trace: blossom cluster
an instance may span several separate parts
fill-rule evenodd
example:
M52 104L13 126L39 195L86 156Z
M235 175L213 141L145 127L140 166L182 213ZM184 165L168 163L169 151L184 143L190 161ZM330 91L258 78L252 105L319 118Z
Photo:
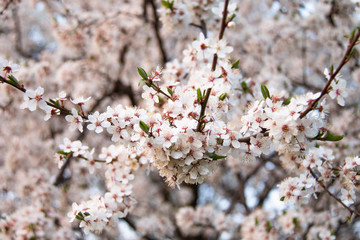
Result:
M299 37L295 28L275 36L281 40L273 46L264 43L274 30L275 23L287 27L285 15L297 15L290 4L280 10L282 16L264 21L261 29L267 34L247 39L239 51L255 55L235 61L230 54L239 49L238 43L215 37L212 31L221 21L224 28L233 27L239 10L234 0L229 3L226 18L223 1L209 1L165 0L158 12L165 31L175 28L181 33L187 33L189 27L201 31L187 47L177 44L183 48L183 58L165 62L163 68L158 67L149 74L143 68L137 68L141 78L143 102L137 107L129 107L124 104L102 105L102 110L93 109L87 114L85 105L91 98L71 98L61 91L56 99L46 99L44 88L27 89L12 75L19 70L19 65L0 59L1 83L6 82L25 93L20 108L34 111L38 108L45 112L44 121L55 115L65 115L69 130L84 133L90 130L113 142L109 147L88 148L82 141L65 138L56 156L59 168L66 168L70 159L78 160L91 174L103 170L105 182L105 191L73 204L68 216L71 222L78 220L85 233L102 231L108 226L115 226L120 218L125 218L135 207L134 191L137 171L143 167L147 170L155 168L171 187L179 186L183 183L200 184L213 175L218 178L218 169L224 170L221 162L228 157L237 162L240 181L246 162L267 161L262 155L279 155L279 164L275 158L270 161L282 166L286 173L293 174L279 184L279 199L285 203L295 203L297 210L284 212L274 219L265 211L249 208L243 200L244 212L240 230L233 220L237 216L218 211L212 206L181 207L173 217L170 213L161 215L150 214L136 221L136 230L145 236L149 234L158 238L172 237L176 234L193 237L204 236L212 232L238 234L245 239L276 239L289 237L300 238L305 234L310 239L334 239L332 232L344 218L335 208L328 213L311 211L303 206L324 190L345 207L355 204L359 181L359 157L351 155L342 159L334 149L344 150L325 141L339 141L344 136L337 136L330 131L333 127L328 122L328 110L333 106L325 101L326 93L341 106L345 106L345 98L351 101L346 79L325 68L324 75L330 86L321 92L315 93L299 91L289 92L275 86L287 85L283 88L289 90L286 79L299 75L299 69L303 70L304 85L309 71L298 66L288 69L273 62L272 56L268 56L261 51L276 52L283 47L283 37L300 45ZM118 58L122 69L128 44L119 52L118 40L130 29L126 28L117 31L111 14L101 17L97 15L69 22L68 31L58 33L64 44L77 51L61 58L71 58L56 73L56 80L60 76L70 82L84 76L93 79L105 75L106 84L121 81L115 77L118 67L108 67L115 59L112 53L105 62L104 50L114 49L122 54ZM48 209L37 207L21 208L10 216L0 217L0 236L6 239L13 235L19 238L52 238L51 231L63 232L56 225L56 215ZM46 187L39 187L39 191L32 191L31 197L46 202ZM37 76L47 76L50 66L49 62L40 64ZM303 61L310 59L310 50L306 50L307 33L304 29ZM251 25L241 16L241 25L246 36L257 31L243 26ZM100 85L84 83L78 85L85 92ZM282 5L282 1L267 3L273 9L268 15L274 14L276 5ZM258 68L266 69L253 79L248 77ZM92 44L99 46L85 54L81 51ZM319 219L312 219L316 214L330 222L323 225ZM300 63L287 56L287 65ZM100 26L95 32L89 28L94 22ZM66 11L68 20L77 14ZM144 20L147 6L151 1L144 1ZM113 89L122 90L123 85L119 84ZM333 21L335 11L327 17ZM163 199L156 199L164 208ZM138 18L137 14L129 13L133 18ZM315 63L323 68L323 61ZM90 38L87 34L96 36L95 40ZM247 176L252 182L258 179ZM52 135L60 134L55 131L50 131ZM23 188L33 189L30 184ZM332 188L328 191L327 186L333 184ZM48 145L54 146L56 139ZM331 43L337 42L328 37Z
M137 150L129 151L123 147L111 145L107 148L103 148L99 155L99 159L94 159L94 149L89 150L88 146L83 146L79 140L73 142L66 138L63 144L59 146L61 150L58 154L60 161L69 156L81 159L86 163L91 174L95 171L95 166L101 168L105 162L105 178L108 191L103 195L93 195L90 199L78 204L73 202L72 211L68 214L71 222L76 219L80 220L80 227L83 228L85 233L89 233L89 231L100 232L108 225L113 225L117 223L119 218L125 217L136 201L132 198L132 187L131 182L134 178L133 172L146 163L146 159L141 151ZM98 163L103 163L102 165Z
M183 29L188 29L190 25L201 27L201 25L205 23L210 26L215 24L215 20L221 19L223 15L224 3L225 2L217 0L215 1L206 1L172 0L167 0L162 2L162 6L159 10L160 16L160 20L164 25L165 30L179 31L179 33L184 32ZM236 14L236 10L237 6L236 2L229 3L228 12L228 16L233 19Z

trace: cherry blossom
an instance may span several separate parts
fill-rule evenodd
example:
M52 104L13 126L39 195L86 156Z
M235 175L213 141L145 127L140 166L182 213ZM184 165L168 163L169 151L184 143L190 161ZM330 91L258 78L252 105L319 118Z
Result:
M83 132L83 127L82 123L83 121L82 117L78 114L78 112L74 107L71 111L72 115L68 115L65 117L66 121L70 122L70 130L73 131L77 129L81 132Z
M42 87L38 87L35 91L33 90L26 90L24 97L24 101L20 106L21 109L23 109L27 108L31 111L35 111L37 108L37 106L42 109L46 108L46 103L44 99L43 101L43 96L44 90Z

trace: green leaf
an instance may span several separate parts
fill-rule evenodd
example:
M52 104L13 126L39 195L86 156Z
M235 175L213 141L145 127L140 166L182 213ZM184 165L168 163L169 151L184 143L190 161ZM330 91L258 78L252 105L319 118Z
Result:
M20 84L19 83L17 79L12 75L8 75L8 79L13 83L16 85Z
M285 197L286 196L284 196L280 198L280 201L284 201Z
M332 76L334 70L334 66L332 64L329 68L329 71ZM327 75L326 77L328 77Z
M285 106L289 104L290 104L291 100L293 97L294 96L291 96L283 101L283 105L285 105Z
M56 100L56 101L52 99L49 99L50 102L55 105L57 106L61 105L58 103L60 102Z
M298 219L299 218L295 217L292 219L292 221L296 229L299 225L298 220Z
M241 84L241 86L244 92L247 93L249 92L249 89L245 81L242 81Z
M225 158L228 156L224 156L218 155L214 152L212 153L207 153L207 157L208 155L211 159L216 160Z
M172 89L168 87L167 89L168 93L172 96L173 94L173 90Z
M269 232L271 231L272 227L271 223L272 222L268 221L266 223L266 231Z
M237 60L232 64L231 69L239 69L239 65L240 59Z
M77 219L81 221L85 220L84 219L84 214L83 216L82 212L78 212L78 214L74 217Z
M255 217L255 226L258 226L259 225L259 221L257 217Z
M197 91L197 99L198 103L201 103L202 101L202 94L200 88L198 88Z
M347 59L350 60L357 52L356 48L353 48L351 52L348 54Z
M143 68L139 67L137 67L137 68L139 75L144 79L142 80L147 80L148 78L148 76L146 72Z
M326 135L323 137L318 139L318 140L325 141L339 141L343 139L344 135L340 135L340 136L335 135L329 131L327 131Z
M63 155L67 156L72 152L67 153L63 151L57 151L57 153Z
M90 213L86 212L84 212L85 217L86 216L90 216Z
M172 11L173 11L173 7L174 1L172 1L166 0L168 1L162 0L161 2L164 7L171 10Z
M150 129L150 127L142 121L140 121L139 124L141 129L146 133L148 133Z
M269 98L271 98L270 93L268 89L265 85L262 84L261 87L261 91L264 98L264 99Z
M34 231L35 229L35 228L33 224L30 224L28 227L28 228L30 231Z
M349 40L352 42L355 36L356 30L356 28L354 29L353 30L350 34Z
M228 18L228 22L232 21L236 16L235 12L234 14L233 14Z
M226 96L227 98L227 93L224 93L219 96L219 100L221 101L225 100Z

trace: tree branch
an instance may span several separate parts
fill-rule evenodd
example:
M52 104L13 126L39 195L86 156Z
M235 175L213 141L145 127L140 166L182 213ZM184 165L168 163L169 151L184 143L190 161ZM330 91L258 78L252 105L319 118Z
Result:
M304 118L310 111L312 111L322 97L326 94L327 94L329 88L332 82L336 77L342 68L350 59L349 57L353 49L358 42L360 35L360 29L358 29L356 35L351 39L349 41L348 47L343 58L340 63L336 70L331 75L328 81L322 90L320 95L317 99L313 100L306 110L305 110L300 114L300 118Z
M212 88L208 88L206 92L205 96L202 100L201 105L200 117L199 115L198 123L196 129L197 132L201 132L203 128L204 123L205 112L208 100L209 99ZM225 0L223 14L219 36L219 40L221 40L223 37L227 24L227 16L228 10L227 12L229 1L230 0ZM213 57L213 59L211 71L213 72L216 70L217 60L218 58L216 52Z
M318 176L316 175L312 169L310 169L310 172L311 174L323 189L333 198L338 202L345 208L349 211L351 215L355 214L356 215L360 216L360 215L357 211L352 209L342 202L342 200L340 199L332 193L329 190L322 181L320 181Z
M150 4L152 8L154 19L153 23L153 27L158 44L159 49L161 53L162 59L162 65L165 65L168 59L163 42L163 40L160 34L160 26L159 17L157 13L157 9L154 0L146 0L147 3L151 3ZM145 13L144 11L144 16L146 16Z

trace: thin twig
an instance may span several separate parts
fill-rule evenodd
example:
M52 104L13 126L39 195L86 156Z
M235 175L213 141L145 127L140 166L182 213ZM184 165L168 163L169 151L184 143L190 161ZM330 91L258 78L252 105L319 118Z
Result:
M160 34L160 24L159 17L157 11L156 5L154 1L155 0L147 0L147 2L149 2L152 8L154 17L153 26L153 27L157 41L158 41L158 46L161 53L162 59L162 66L163 64L164 66L168 59L163 42L163 40Z
M1 76L0 77L0 82L8 84L21 91L25 93L26 91L26 90L23 85L17 84L17 85ZM61 111L61 113L67 114L71 114L71 111L67 109L64 107L56 105L48 101L45 101L48 106L55 108ZM87 119L87 116L81 116L86 119Z
M305 110L300 114L300 118L304 118L310 111L312 111L322 97L326 94L327 94L329 88L332 82L336 77L342 68L350 59L349 57L353 49L357 43L359 39L360 35L360 30L357 30L357 34L353 37L352 41L349 40L349 44L344 56L342 60L336 70L331 75L328 81L322 90L320 95L317 99L313 100L306 110Z
M201 105L200 117L199 115L198 123L196 129L197 132L201 132L203 128L205 112L208 100L209 99L212 88L208 88L206 92L205 96L202 100ZM229 1L230 0L225 0L224 8L223 12L223 16L222 20L221 25L219 36L219 40L221 40L222 39L227 25L226 20L227 22L227 12ZM217 60L218 58L216 52L213 57L213 59L211 71L213 72L216 70Z
M360 215L357 211L352 209L345 204L344 203L344 202L332 193L329 190L322 181L320 181L318 176L316 175L312 169L310 169L310 172L311 174L323 189L333 198L338 202L352 214L356 214L356 215L360 216Z

